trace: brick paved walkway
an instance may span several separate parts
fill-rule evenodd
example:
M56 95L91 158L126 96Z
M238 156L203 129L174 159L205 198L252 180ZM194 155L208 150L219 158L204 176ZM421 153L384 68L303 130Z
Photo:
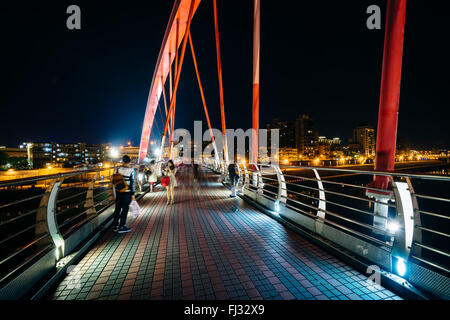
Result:
M304 239L300 236L246 203L240 198L229 198L230 192L218 182L218 176L205 169L201 170L199 184L193 181L191 167L179 171L174 205L167 207L165 192L160 186L155 192L147 194L140 202L142 213L137 219L129 220L127 224L133 228L133 232L123 235L114 234L111 229L94 246L48 297L48 299L67 300L97 299L101 300L132 299L340 299L358 299L362 300L401 299L381 286L367 287L365 276Z

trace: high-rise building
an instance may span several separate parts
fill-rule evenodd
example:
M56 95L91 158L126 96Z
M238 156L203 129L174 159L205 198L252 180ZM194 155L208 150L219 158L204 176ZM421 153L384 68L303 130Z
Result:
M373 157L375 154L375 131L374 127L365 125L356 127L353 131L353 137L352 142L359 145L359 151L367 157Z
M308 115L302 114L296 119L295 124L295 134L296 146L299 154L304 154L309 155L315 153L317 149L318 137L318 133L314 129L312 119Z
M267 130L278 129L279 131L279 148L296 148L295 135L295 127L293 122L282 121L278 118L274 118L270 123L266 125ZM268 140L271 136L268 131ZM270 147L270 142L269 145Z

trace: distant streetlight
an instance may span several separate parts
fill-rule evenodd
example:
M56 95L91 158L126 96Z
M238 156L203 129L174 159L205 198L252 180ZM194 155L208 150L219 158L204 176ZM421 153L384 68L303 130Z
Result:
M112 148L110 152L112 158L118 158L119 156L119 150L116 148Z

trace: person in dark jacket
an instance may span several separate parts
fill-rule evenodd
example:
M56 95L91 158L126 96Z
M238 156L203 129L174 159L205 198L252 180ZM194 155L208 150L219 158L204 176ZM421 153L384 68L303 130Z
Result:
M198 169L198 165L199 164L195 163L193 165L193 171L194 181L198 181L198 173L199 173L198 171L199 167Z
M237 172L236 171L237 169L235 164L234 163L230 163L228 167L228 170L232 193L231 193L230 197L236 197L236 187L238 183L239 179L239 176Z
M124 179L128 186L128 190L121 192L116 191L116 207L114 213L114 218L113 222L114 228L114 232L121 233L126 233L131 231L131 229L125 225L126 223L129 207L130 203L135 199L135 169L130 166L131 158L125 154L122 159L123 164L117 169L117 173L123 175Z

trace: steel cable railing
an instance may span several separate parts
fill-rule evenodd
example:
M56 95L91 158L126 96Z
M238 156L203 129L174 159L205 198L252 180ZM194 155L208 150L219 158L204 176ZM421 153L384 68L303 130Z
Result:
M450 198L437 193L435 188L423 188L415 194L413 185L429 183L445 183L447 195L450 191L450 177L425 174L380 172L338 168L282 166L240 163L239 168L241 179L238 185L240 192L274 210L282 217L295 219L295 214L288 214L287 209L310 218L316 223L316 228L321 228L319 222L333 227L388 251L416 262L425 267L448 276L450 272L450 246L448 240L450 236L450 215L443 212L450 212ZM368 185L375 175L388 176L391 180L392 189L386 190L375 188ZM409 222L403 224L402 217L409 214L414 221L409 231ZM385 211L385 215L380 215L380 207ZM424 202L440 203L432 206ZM378 193L384 197L377 197Z
M114 202L115 195L112 184L112 177L115 167L80 170L51 175L5 181L0 181L0 191L3 195L0 202L0 245L2 249L0 256L0 285L7 283L9 278L18 273L29 263L33 263L49 250L55 249L58 245L55 239L59 237L63 241L111 206ZM147 178L145 168L136 168L136 193L145 192L148 187ZM56 227L55 231L50 226L49 218L54 219Z

